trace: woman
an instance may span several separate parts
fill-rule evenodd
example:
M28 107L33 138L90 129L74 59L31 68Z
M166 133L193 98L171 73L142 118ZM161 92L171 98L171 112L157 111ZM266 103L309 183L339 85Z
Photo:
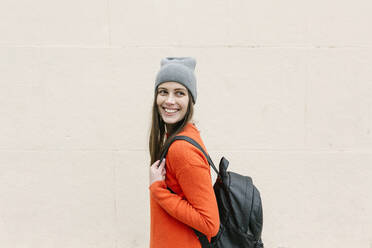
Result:
M155 94L152 115L152 124L149 145L151 159L150 178L150 205L151 215L150 248L191 248L202 247L192 227L205 235L209 240L219 232L219 220L218 209L212 185L209 163L201 151L186 141L182 140L174 141L169 149L165 160L159 161L163 147L175 136L182 135L190 137L200 144L205 151L207 151L203 143L198 129L192 121L193 109L197 97L196 88L196 82L194 71L196 63L195 59L188 57L168 57L161 60L161 68L157 75L155 85ZM175 194L170 192L167 188L168 186Z

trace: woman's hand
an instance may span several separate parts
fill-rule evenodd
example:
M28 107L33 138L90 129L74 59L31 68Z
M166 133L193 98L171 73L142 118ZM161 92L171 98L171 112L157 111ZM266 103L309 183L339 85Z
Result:
M159 166L159 164L160 160L155 161L151 166L150 169L150 185L155 182L165 180L166 169L165 168L165 157Z

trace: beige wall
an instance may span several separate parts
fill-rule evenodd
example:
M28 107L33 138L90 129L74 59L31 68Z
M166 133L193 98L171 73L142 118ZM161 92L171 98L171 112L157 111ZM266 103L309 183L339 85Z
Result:
M230 161L232 170L252 176L262 195L264 214L263 239L267 248L372 248L372 69L372 4L368 1L289 1L243 1L159 1L79 0L51 1L1 0L0 5L0 247L21 248L88 248L149 247L148 151L147 143L155 75L164 56L194 56L197 60L198 97L195 119L208 150L217 165L223 155Z

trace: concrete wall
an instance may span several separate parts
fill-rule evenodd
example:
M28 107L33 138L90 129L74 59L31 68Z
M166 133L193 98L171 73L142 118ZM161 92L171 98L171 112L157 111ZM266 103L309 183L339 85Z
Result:
M31 247L123 248L148 247L149 235L148 150L147 146L154 81L162 56L193 56L197 59L198 99L196 106L195 120L210 154L216 163L224 156L230 161L231 170L252 176L262 195L264 214L263 239L267 248L372 248L372 69L372 5L370 1L319 1L270 1L194 1L161 1L77 0L53 1L1 0L0 5L0 247L22 248Z

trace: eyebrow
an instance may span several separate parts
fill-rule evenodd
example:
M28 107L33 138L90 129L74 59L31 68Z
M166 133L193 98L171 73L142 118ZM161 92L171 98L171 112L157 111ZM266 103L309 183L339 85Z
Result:
M173 90L180 90L185 91L185 89L181 88L177 88ZM163 89L167 90L169 89L162 87L157 88L159 89Z

